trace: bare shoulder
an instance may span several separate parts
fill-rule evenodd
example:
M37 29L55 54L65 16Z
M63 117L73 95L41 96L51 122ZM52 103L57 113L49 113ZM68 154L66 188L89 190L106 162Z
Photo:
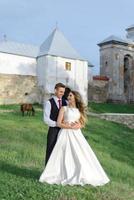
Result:
M66 111L66 106L62 106L60 110L61 111L63 112Z
M67 107L68 106L62 106L66 112Z

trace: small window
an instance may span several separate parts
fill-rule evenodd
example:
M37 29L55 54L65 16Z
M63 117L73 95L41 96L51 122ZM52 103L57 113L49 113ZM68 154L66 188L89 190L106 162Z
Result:
M118 60L119 58L119 54L117 52L115 55L115 59Z
M105 64L106 68L108 66L108 62L106 60Z
M67 71L71 71L71 63L70 62L66 62L65 65L65 67Z

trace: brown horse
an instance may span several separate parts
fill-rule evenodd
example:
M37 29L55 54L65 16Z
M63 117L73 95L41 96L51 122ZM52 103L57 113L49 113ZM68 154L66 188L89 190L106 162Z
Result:
M24 103L26 104L21 104L20 109L22 113L22 116L24 116L24 114L26 111L28 116L29 115L30 117L31 113L33 117L35 115L35 111L32 104L30 104Z

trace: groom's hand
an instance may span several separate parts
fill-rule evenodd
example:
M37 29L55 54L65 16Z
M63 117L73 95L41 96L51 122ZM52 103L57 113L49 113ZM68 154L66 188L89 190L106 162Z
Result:
M67 127L68 128L72 129L72 125L68 122L64 122L63 120L63 122Z
M80 122L73 122L72 124L71 122L71 127L74 129L80 129L81 127L81 126Z

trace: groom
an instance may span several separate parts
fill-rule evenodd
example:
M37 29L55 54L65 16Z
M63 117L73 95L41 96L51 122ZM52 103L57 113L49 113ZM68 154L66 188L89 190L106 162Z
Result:
M55 86L55 95L47 101L45 106L44 109L44 121L49 127L48 133L47 136L47 145L46 154L45 165L46 165L48 161L54 147L56 143L57 139L58 133L60 129L56 124L60 108L67 105L67 98L68 94L71 90L65 86L65 85L61 83L57 83ZM80 123L76 122L77 123L73 123L72 125L74 129L78 129L82 127L81 126Z
M55 145L57 140L57 136L60 129L60 128L56 126L56 123L61 106L66 106L67 104L66 100L63 98L62 98L64 94L65 90L65 85L61 83L57 83L55 86L55 95L47 101L45 106L44 109L44 121L49 127L47 138L47 142L46 157L45 164L47 164L47 160L48 161L52 151Z

